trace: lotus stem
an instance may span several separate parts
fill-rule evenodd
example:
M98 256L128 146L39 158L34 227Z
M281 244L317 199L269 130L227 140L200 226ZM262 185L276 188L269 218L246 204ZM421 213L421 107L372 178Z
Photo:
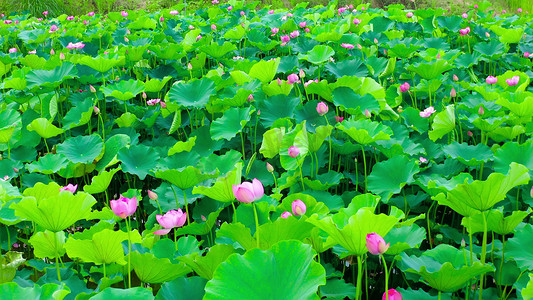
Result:
M362 152L363 160L364 172L365 182L365 186L364 191L366 194L367 190L367 172L366 159L365 155L364 146L361 144L360 144Z
M255 202L252 202L253 212L254 210L254 216L256 228L255 232L257 244L257 248L260 249L260 240L259 225L257 212Z
M185 205L187 220L187 225L189 225L190 224L190 220L188 207L188 203L186 193L184 189L183 192L183 193Z
M387 265L386 260L384 256L385 255L380 255L382 259L384 265L385 275L385 288L386 298L387 300L389 299L388 288L389 275ZM440 292L439 290L439 294L440 296ZM440 300L440 297L439 298Z
M130 227L129 216L125 219L126 223L127 230L128 236L128 288L131 288L131 242L130 231L131 233Z
M104 261L103 266L103 275L105 279L106 276L106 264Z
M242 131L238 132L240 133L241 140L242 152L243 160L247 159L246 158L245 155L245 151L244 140Z
M176 253L178 251L177 240L177 235L176 228L174 228L174 239L175 249Z
M301 164L300 165L299 160L296 161L298 161L298 165L301 179L302 190L305 191L304 181L302 169Z
M234 214L235 223L238 223L237 219L237 215L236 208L234 202L231 203L233 208Z
M61 281L61 277L59 263L59 258L57 257L55 257L56 268L58 281Z
M486 216L484 211L482 211L483 223L483 236L482 243L481 262L484 266L485 264L487 246L487 231L488 231L487 227L487 223ZM484 281L484 274L481 274L480 279L480 281L479 300L483 300L482 296Z
M362 259L361 255L358 255L357 258L357 267L358 271L357 276L356 295L355 300L359 300L361 299L362 289L362 277L363 273L362 270Z
M332 151L332 145L331 138L331 134L328 134L329 148L329 156L328 173L331 169ZM324 115L324 117L326 120L328 127L330 126L329 121L326 115ZM317 172L318 174L318 169Z

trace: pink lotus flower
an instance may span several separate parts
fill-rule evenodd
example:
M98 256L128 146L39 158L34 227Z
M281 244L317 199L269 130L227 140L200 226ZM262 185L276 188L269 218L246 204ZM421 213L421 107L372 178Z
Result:
M230 6L226 8L228 9L226 10L230 11L234 8L231 6Z
M508 79L506 79L506 83L510 86L514 86L518 84L520 77L518 76L513 76L512 78Z
M10 24L14 22L11 20L5 20L4 23L6 24Z
M497 83L497 79L498 80L496 77L492 76L488 76L486 79L486 83L490 85Z
M293 158L299 157L298 156L300 153L300 149L296 146L292 146L290 147L289 147L288 151L288 155Z
M241 16L245 16L245 12L243 11L241 11L240 14Z
M389 289L388 291L383 294L382 300L386 300L387 298L387 293L388 295L388 300L402 300L402 296L399 292L394 289Z
M390 245L390 243L385 244L385 241L379 234L375 233L368 233L366 237L366 246L369 252L374 255L381 255L387 251Z
M305 214L307 209L305 203L299 199L298 199L292 202L292 213L296 216L301 216Z
M461 29L459 31L461 36L464 36L469 34L471 30L470 27L465 27L467 28Z
M18 52L17 48L11 48L7 51L10 53L14 53Z
M522 8L518 8L517 11L518 13L522 13L523 12Z
M83 23L86 27L90 22L88 20L83 20Z
M169 13L169 14L174 15L178 15L179 13L179 11L175 10L171 10Z
M293 215L288 211L286 211L281 214L281 218L287 219L290 215L291 216Z
M214 0L210 2L212 2L212 4L219 4L219 1L218 0Z
M502 14L506 14L506 10L504 8L502 11Z
M406 15L407 18L412 18L414 14L412 13L414 12L408 12Z
M153 106L161 102L161 100L159 99L150 99L152 100L147 100L147 105L149 106Z
M270 10L269 9L268 14L274 14L274 10Z
M476 3L474 6L475 9L478 9L479 7L478 3L477 5Z
M49 11L44 11L41 13L45 16L47 16L49 13Z
M75 17L73 16L69 16L65 19L68 21L74 20Z
M123 17L127 17L129 15L128 12L124 11L121 11L122 18Z
M289 35L282 35L281 37L281 41L284 43L286 43L290 41L290 39Z
M301 33L297 30L295 31L294 31L290 33L290 37L293 39L299 36L300 34Z
M243 203L251 203L262 198L264 194L264 188L262 184L258 179L254 178L252 182L244 182L238 185L233 185L232 187L235 198L239 201Z
M318 83L318 79L314 79L316 80L310 80L304 83L304 87L307 88L308 85L314 82L314 83Z
M54 26L53 24L50 28L49 33L52 33L56 31L57 29L58 31L58 26L54 24Z
M36 50L32 50L28 51L28 54L36 54L37 53Z
M95 14L95 12L90 12L86 15L89 16L94 16Z
M356 18L353 19L353 24L357 25L361 23L361 20L360 20Z
M288 83L292 85L292 84L300 82L298 75L294 73L291 74L287 77L288 81Z
M134 214L137 208L138 203L136 197L129 198L123 197L125 196L120 195L120 198L117 200L111 200L110 203L111 208L114 213L121 218L124 219Z
M346 7L342 7L338 9L338 14L340 14L344 13L347 9Z
M342 47L346 49L353 49L356 47L352 44L346 43L341 43L341 47Z
M485 112L483 106L481 105L478 110L478 114L480 115L484 115Z
M217 29L217 26L214 24L211 25L211 30L214 31L218 30Z
M83 42L74 43L70 42L67 46L66 48L71 50L74 49L80 49L84 48L85 44L81 43Z
M292 13L288 13L287 16L288 17L293 17L293 14Z
M345 117L335 116L335 120L339 123L343 122L344 118Z
M528 52L526 52L522 55L526 58L529 58L530 57L530 53Z
M323 116L327 113L329 109L327 105L323 102L319 102L317 105L316 109L318 114L321 116Z
M76 192L78 185L73 185L69 183L68 185L63 187L58 190L63 191L68 191L74 194Z
M303 30L307 33L311 32L309 31L311 30L307 27Z
M279 28L275 27L271 29L272 34L274 35L278 33L279 32Z
M423 111L419 113L420 117L424 118L428 118L429 117L434 113L436 112L436 111L433 106L431 106L427 108Z
M405 84L400 85L400 90L402 93L407 92L410 88L410 84L407 82L403 83Z
M467 17L468 19L468 15L466 12L462 14L462 18L466 19Z
M178 210L171 210L163 215L156 215L156 221L165 229L161 229L154 232L155 235L163 235L167 234L174 228L180 227L184 225L187 219L186 214L179 207Z
M452 87L452 90L450 92L450 97L453 98L457 96L457 94L456 90Z
M426 163L428 160L427 159L423 157L419 157L419 162L422 163Z
M301 22L299 24L300 28L305 28L307 25L306 21Z

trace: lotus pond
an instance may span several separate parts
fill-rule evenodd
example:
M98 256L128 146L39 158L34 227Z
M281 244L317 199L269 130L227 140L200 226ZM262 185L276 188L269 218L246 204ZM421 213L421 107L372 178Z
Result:
M533 193L530 181L533 170L533 71L533 17L525 12L494 14L488 2L475 4L460 17L441 10L408 10L399 4L383 10L364 5L350 7L298 5L289 11L258 8L259 2L230 1L191 12L183 5L159 12L128 11L97 15L34 18L24 14L0 17L0 176L0 297L6 299L247 299L533 299L533 228L530 217Z

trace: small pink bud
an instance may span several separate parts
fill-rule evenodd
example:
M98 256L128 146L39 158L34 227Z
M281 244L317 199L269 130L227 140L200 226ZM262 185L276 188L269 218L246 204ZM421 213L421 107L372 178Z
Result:
M533 199L533 185L530 191L530 195Z
M266 165L267 171L271 173L275 170L274 169L273 166L269 163L267 161Z
M419 157L419 162L422 163L426 163L428 160L427 159L423 157Z
M254 98L253 94L251 94L247 97L247 101L250 102L251 102L255 99Z
M100 114L100 110L97 106L93 106L94 113L97 115Z
M529 58L530 57L530 53L529 52L525 52L523 55L524 58Z
M59 56L60 58L60 60L65 60L65 55L62 51Z
M371 112L367 109L365 109L364 113L365 117L370 118L371 116Z
M490 33L489 32L485 32L485 36L488 38L490 38Z
M227 9L229 11L230 11L234 8L232 6L228 6Z
M407 18L412 18L414 14L412 13L414 12L408 12L406 15Z
M361 20L360 20L356 18L353 19L353 24L357 25L361 23Z
M306 21L302 21L304 22L300 22L299 25L301 28L305 28L307 25Z
M490 85L497 83L497 78L493 76L488 76L486 79L486 83Z
M286 219L290 216L292 216L292 214L288 211L286 211L281 214L281 218Z
M474 136L473 135L473 132L471 131L467 131L467 135L470 137Z
M402 93L407 92L410 88L410 84L407 82L403 83L405 84L400 85L400 90Z
M453 81L458 81L459 79L457 75L453 74L452 79L453 77Z
M303 30L307 33L311 32L309 31L311 30L307 27Z
M95 88L91 85L90 84L90 88L89 86L91 92L94 93L96 93L97 92Z
M211 25L211 30L214 31L218 30L217 29L217 26L214 24Z
M478 9L479 7L478 3L477 5L476 3L474 6L475 9Z
M189 71L193 69L193 67L191 63L188 63L187 68Z
M240 14L241 16L245 16L245 12L243 11L241 11Z
M278 85L281 86L283 83L281 79L279 78L276 79Z
M150 199L153 200L158 200L158 196L157 193L154 192L150 190L147 191L147 192Z
M517 11L518 13L522 13L523 12L522 8L518 8Z
M272 34L274 35L278 33L279 32L279 28L275 27L271 29Z
M165 102L162 101L159 103L162 109L165 109L167 106Z
M457 96L456 90L452 87L452 90L450 92L450 97L454 98L455 97Z
M304 79L306 75L304 71L302 70L304 69L300 69L299 74L300 79Z
M335 120L339 123L341 123L344 119L344 117L336 116L335 115Z
M321 116L323 116L327 113L329 109L328 105L323 102L319 102L317 105L316 109L318 114Z
M466 19L467 17L468 19L468 14L467 13L463 13L462 16L462 18Z
M484 115L485 112L483 106L479 106L481 107L478 109L478 114L480 115Z
M292 211L293 215L297 216L301 216L305 214L307 209L307 208L304 202L299 199L296 200L291 203L292 209Z

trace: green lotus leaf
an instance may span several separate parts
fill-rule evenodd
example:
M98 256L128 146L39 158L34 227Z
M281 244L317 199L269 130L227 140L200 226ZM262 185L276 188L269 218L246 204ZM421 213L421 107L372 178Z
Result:
M215 94L215 85L213 81L206 77L204 77L200 80L194 80L187 83L181 82L173 85L168 94L170 102L178 104L185 107L189 109L193 108L200 109L204 108L209 101L211 95Z
M324 63L330 60L330 59L335 53L335 52L331 47L324 45L315 45L312 50L308 51L305 55L303 54L299 54L298 57L299 60L305 60L311 63L316 65Z
M319 82L312 82L306 87L304 87L307 94L314 94L318 95L326 100L331 102L333 101L332 92L332 91L326 80L323 80Z
M477 180L471 183L459 184L452 190L448 192L447 199L439 200L439 204L448 206L464 216L470 216L474 213L491 209L497 203L505 199L507 192L513 188L520 185L527 184L530 178L528 170L525 166L515 163L511 163L510 169L508 174L494 173L490 174L485 181L481 181ZM475 211L466 211L460 208L466 205Z
M146 16L141 16L143 17L138 17L135 21L128 24L128 28L135 30L144 29L151 29L151 30L155 29L157 25L157 21L153 19Z
M136 145L132 145L128 148L123 148L119 151L117 155L117 159L121 161L121 165L124 172L137 175L142 180L144 180L151 170L155 168L159 159L159 155L150 147L140 144Z
M366 119L360 120L346 120L341 123L337 127L347 134L353 139L357 142L364 145L372 143L379 140L388 140L393 133L389 127L378 122L374 122Z
M442 292L454 292L466 286L470 280L477 276L494 270L493 266L483 265L478 260L469 266L465 264L463 252L447 244L442 244L424 253L420 257L410 256L404 253L400 254L401 261L400 265L400 269L405 272L414 273L420 275L425 283L434 288Z
M81 239L69 238L64 246L67 252L68 256L72 258L76 257L85 262L90 262L99 265L104 263L107 264L116 263L121 265L125 265L124 252L121 242L130 238L132 243L141 243L141 236L135 231L131 234L121 231L115 231L108 229L104 229L95 233L88 239Z
M518 71L509 70L504 73L504 74L497 76L498 81L497 82L498 85L504 89L510 90L513 91L522 92L526 90L529 85L530 81L530 79L528 75L522 72ZM511 78L515 76L519 76L519 81L517 85L513 86L509 86L506 81L506 80Z
M298 168L298 165L302 164L308 152L308 143L306 125L306 120L302 123L297 125L292 131L288 133L283 136L280 151L280 159L282 167L286 170L294 170ZM293 146L296 146L300 150L299 155L295 158L291 157L288 153L288 149Z
M130 289L114 288L110 287L105 289L89 299L93 300L97 300L118 299L123 299L121 298L132 300L147 300L154 299L153 293L152 293L151 289L141 288L143 287L128 288Z
M174 154L184 152L182 151L189 152L190 152L194 146L197 137L191 137L187 142L178 141L175 145L170 148L167 155L170 156Z
M188 235L204 235L210 232L215 224L219 215L224 208L223 206L217 210L210 213L207 217L207 221L201 223L197 222L190 223L190 224L179 228L175 230L176 237L177 236L190 234Z
M243 26L239 25L236 26L230 29L224 34L224 38L227 39L239 40L243 38L246 32L246 31Z
M91 117L94 111L93 104L91 100L87 100L80 103L72 108L67 112L63 118L63 128L68 130L69 129L87 124L91 119Z
M252 66L248 74L251 77L259 80L263 83L271 82L274 78L277 72L281 59L282 58L278 58L268 61L260 61Z
M257 248L257 244L256 240L252 236L251 229L247 227L242 223L223 223L218 231L216 232L217 238L227 238L239 244L243 248L248 251L249 250Z
M221 45L215 42L213 42L209 45L204 46L200 47L200 50L213 57L217 59L222 57L228 53L237 50L237 48L233 43L226 41Z
M32 287L23 287L18 284L14 282L7 282L9 283L0 284L0 295L7 299L46 299L61 300L65 298L70 292L70 291L66 286L53 283L48 283L41 286L35 285Z
M324 267L313 261L314 254L311 247L298 241L283 241L273 246L270 250L253 249L242 255L234 254L230 257L216 269L213 279L208 282L205 288L206 292L204 300L217 299L284 299L288 300L295 299L314 299L319 286L326 283ZM231 284L238 281L239 285Z
M503 208L498 209L494 209L483 212L485 215L488 227L488 231L493 231L498 234L502 235L506 235L512 233L515 229L530 213L530 211L513 211L511 215L504 217ZM464 217L461 224L467 228L469 232L473 233L484 232L483 223L483 217L481 213L466 217Z
M212 199L223 202L231 202L235 200L232 187L241 183L242 169L242 163L238 163L233 171L228 172L225 176L218 177L214 184L210 187L204 186L195 186L192 192L195 194L199 194L204 195Z
M28 87L32 88L37 86L42 87L53 88L57 88L61 83L67 79L71 79L77 77L78 73L77 69L73 63L67 62L63 62L60 66L52 70L33 70L29 72L26 76Z
M494 171L500 173L508 173L511 163L517 163L526 166L530 171L530 175L533 175L533 155L523 155L526 153L533 153L533 141L529 141L522 144L519 144L515 142L507 142L501 147L496 150L494 157Z
M262 112L260 117L262 125L267 128L273 126L274 123L280 119L287 118L294 118L294 111L301 101L298 97L287 97L283 95L277 95L260 102L258 109Z
M520 291L522 296L524 300L528 300L533 299L533 273L530 273L529 276L529 280L525 288L524 288Z
M388 54L391 57L407 58L417 51L417 50L421 47L416 45L412 44L407 45L402 43L398 43L389 49Z
M116 156L121 149L125 147L131 142L131 138L127 135L123 134L117 134L110 137L105 143L105 148L104 146L105 151L103 157L98 161L95 168L99 171L103 169L109 165L111 165L117 162Z
M235 169L235 168L240 161L241 163L242 153L232 149L222 155L218 155L214 153L206 157L202 157L197 167L205 172L211 173L217 170L222 174L225 174Z
M145 91L148 92L157 93L161 91L169 80L173 77L170 76L165 76L164 78L160 80L155 78L148 80L144 83Z
M64 130L57 127L51 123L51 122L44 118L37 118L32 121L28 126L27 124L27 130L30 131L34 131L38 133L41 137L46 139L49 138L56 136L63 133L65 131Z
M213 278L213 275L218 266L225 261L232 254L237 251L230 245L216 244L212 247L208 249L210 250L204 256L199 253L193 253L189 255L179 257L178 259L186 264L197 274L201 277L210 280Z
M0 61L0 77L2 77L9 72L11 68L11 64L7 64Z
M387 201L392 195L400 193L401 189L407 184L410 184L414 182L414 175L419 172L419 168L415 161L403 156L396 156L392 158L375 164L368 178L368 189L374 193L380 195L383 200Z
M466 143L460 143L454 142L444 146L443 149L444 153L445 153L453 159L459 160L462 163L469 166L476 166L491 160L493 159L493 154L489 147L483 144L479 144L474 146L469 145Z
M144 83L141 81L131 79L127 81L123 80L116 83L112 85L105 86L100 88L103 93L107 96L111 96L117 99L124 101L128 100L134 97L140 93L144 90Z
M351 76L364 77L368 76L368 69L363 61L359 59L355 58L356 59L350 59L344 60L340 62L335 63L333 62L327 63L325 68L333 74L338 78L345 76Z
M131 258L131 263L134 271L142 282L151 283L163 283L185 275L191 272L191 269L182 263L176 264L171 263L168 258L164 258L160 259L155 257L152 253L144 253L142 254L136 251L130 252Z
M281 145L285 132L284 128L272 128L264 133L261 146L259 151L264 157L268 158L272 158L276 156L279 152L281 148Z
M344 176L340 173L331 170L326 173L320 174L316 176L316 180L312 180L308 178L304 178L304 184L310 188L314 190L326 190L333 186L334 186L340 183L340 180L344 178Z
M505 254L507 258L513 258L517 265L521 271L529 270L533 270L533 251L532 247L529 247L530 243L533 242L533 226L527 223L523 228L519 230L515 233L513 238L509 239L506 244Z
M530 118L533 114L533 97L529 96L521 100L521 102L515 101L511 101L506 97L499 97L495 103L502 106L507 108L516 115L521 118Z
M38 182L33 188L26 189L24 192L24 197L20 202L10 205L15 211L16 216L29 220L46 229L56 232L61 231L71 226L79 220L85 219L91 211L91 208L96 202L95 198L89 194L82 192L78 192L75 194L65 191L59 192L60 186L53 182L47 185Z
M484 56L492 58L498 58L502 56L503 54L507 52L505 45L501 43L494 39L492 39L488 42L484 43L477 43L475 44L473 49L478 52Z
M22 121L21 116L19 112L13 109L6 109L0 112L0 143L8 143L11 139L14 132L20 125Z
M399 221L396 217L383 214L375 215L372 211L373 209L362 208L355 214L347 218L347 224L338 224L332 216L319 220L315 215L308 219L307 221L313 224L327 233L328 237L326 243L330 247L339 244L348 251L341 255L341 259L350 255L362 255L367 253L366 240L366 235L370 233L376 233L384 237L393 227ZM345 219L342 215L338 217Z
M222 117L218 118L211 123L210 131L211 137L215 140L223 139L230 140L238 134L247 124L251 117L251 113L255 111L252 107L244 108L240 108L234 107L226 111Z
M0 257L0 285L7 282L11 282L15 277L18 267L26 261L22 256L21 252L9 251ZM0 291L1 293L1 288Z
M122 169L119 167L108 171L103 171L91 179L91 184L85 185L83 189L84 189L84 191L91 194L95 194L103 192L107 190L115 173Z
M337 88L333 91L333 101L340 109L345 111L351 114L363 114L367 108L371 112L377 113L380 111L380 107L379 103L371 94L367 94L363 96L361 96L355 93L354 90L348 87L341 86Z
M202 173L202 171L197 168L192 166L188 166L188 167L177 170L178 169L170 169L162 171L158 171L155 173L155 177L165 180L178 187L183 190L194 187L196 185L208 179L217 178L219 173L218 171L213 173Z
M66 252L64 248L65 240L65 234L63 231L53 232L47 230L43 232L37 232L29 239L29 243L33 246L35 256L41 258L50 258L50 259L62 257Z
M432 129L429 133L429 137L433 142L455 129L455 112L454 105L449 105L441 112L437 113L433 121Z
M87 66L101 73L104 73L108 71L114 67L120 64L124 57L118 58L120 59L111 58L99 57L83 56L78 62L79 64Z
M71 137L61 144L57 145L57 153L62 154L70 161L74 163L78 163L89 164L93 162L96 158L100 156L103 151L104 144L101 138L97 135L91 135L87 136L83 136Z
M315 132L314 134L310 133L308 133L308 141L309 145L308 145L310 153L311 152L318 152L318 151L327 137L329 137L333 129L333 126L329 125L325 125L327 126L319 126L315 128Z
M336 300L340 300L348 298L351 299L356 295L356 288L353 284L345 282L343 278L335 278L331 279L328 279L325 286L320 286L320 295L326 297L326 299Z
M66 167L68 162L65 156L61 154L48 153L44 156L40 157L38 161L35 161L30 164L26 165L27 168L30 173L37 172L48 175L53 174L57 172L61 169Z
M412 224L408 226L397 227L393 228L384 238L386 242L391 244L389 248L386 253L390 255L395 255L399 254L408 249L416 248L420 246L420 245L426 237L426 230L422 228L415 224Z
M280 217L273 222L263 224L259 226L260 244L261 249L269 249L277 243L286 240L297 240L306 243L311 239L314 226L310 223L305 221L305 218L290 217L286 219Z
M495 25L489 27L491 31L493 31L499 37L500 41L501 42L507 44L512 44L517 43L521 40L524 33L525 28L524 27L516 28L505 28Z
M449 64L447 60L443 59L439 59L429 63L420 63L407 66L407 70L414 72L419 75L423 78L427 80L435 79L436 78L443 73L454 68L451 64Z
M205 279L197 276L191 277L179 277L174 280L166 282L162 285L156 297L157 300L202 300L205 293L204 289L207 282ZM213 248L217 246L215 245Z

